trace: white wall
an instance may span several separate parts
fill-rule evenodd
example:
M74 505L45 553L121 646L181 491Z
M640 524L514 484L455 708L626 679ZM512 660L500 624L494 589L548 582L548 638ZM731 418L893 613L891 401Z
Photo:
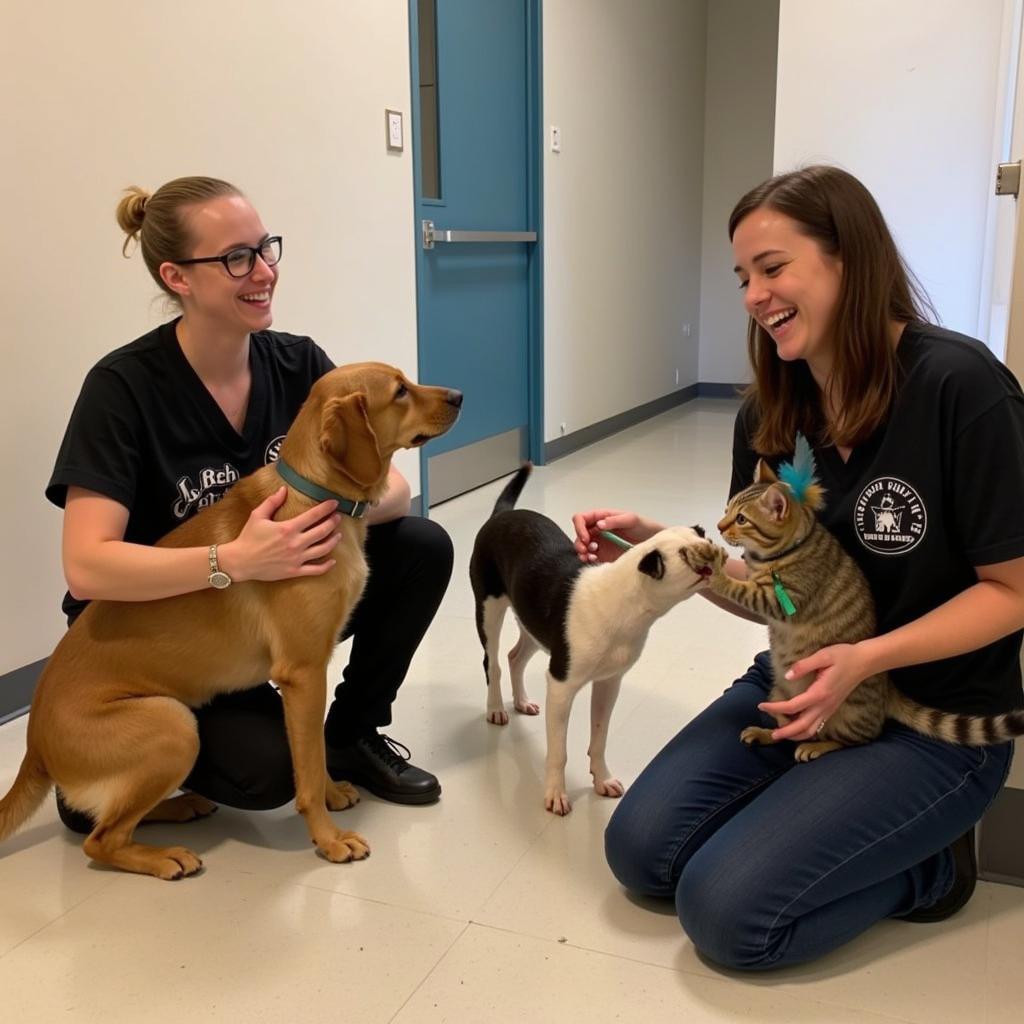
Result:
M411 148L398 156L385 151L384 108L411 111L406 0L307 0L291 6L270 0L179 0L171 6L129 0L6 5L0 48L5 253L0 289L3 322L0 400L6 424L0 446L5 485L0 541L4 583L0 590L0 674L48 655L61 631L60 513L42 498L66 422L86 369L103 354L145 332L166 315L140 258L123 261L113 211L121 189L134 182L150 189L179 174L206 173L231 179L250 195L269 228L285 236L285 253L275 305L275 327L314 336L337 362L376 356L416 374L416 340ZM412 455L397 462L418 492L418 463Z
M778 0L712 0L708 8L706 99L704 147L699 366L700 383L743 383L751 379L746 344L747 317L732 269L734 263L727 231L728 218L739 197L772 174L775 113L776 67L779 9Z
M562 423L568 434L697 381L697 329L699 324L706 0L545 0L543 18L544 122L562 128L562 152L551 154L545 129L544 198L545 440L559 437ZM683 337L683 323L691 324L691 337Z
M819 161L836 163L859 177L875 195L907 261L929 293L945 326L977 336L978 316L988 202L993 182L990 158L1000 86L998 76L1004 0L829 0L781 0L774 164L776 172Z

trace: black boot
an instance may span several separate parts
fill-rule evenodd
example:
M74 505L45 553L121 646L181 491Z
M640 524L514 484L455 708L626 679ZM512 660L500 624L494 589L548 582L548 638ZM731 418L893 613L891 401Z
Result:
M410 751L401 744L382 734L372 732L342 747L327 746L327 766L330 777L337 781L347 781L365 788L382 799L401 804L426 804L436 802L441 794L440 784L434 775L409 763Z
M71 831L83 835L88 835L93 831L94 822L91 816L70 806L64 801L60 789L56 787L55 791L58 814L63 824Z
M949 892L930 906L920 908L905 916L903 920L921 923L930 923L944 920L952 916L965 906L973 894L977 879L977 864L975 846L975 830L973 827L950 846L953 857L955 873L953 884Z

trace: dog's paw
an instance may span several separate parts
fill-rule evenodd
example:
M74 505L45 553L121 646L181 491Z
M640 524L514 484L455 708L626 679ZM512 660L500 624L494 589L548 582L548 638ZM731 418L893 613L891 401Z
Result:
M546 790L545 797L545 809L548 811L560 816L564 816L570 813L571 809L571 803L567 793L563 787L550 787Z
M624 793L625 788L621 781L615 778L607 778L602 780L595 779L594 784L594 790L598 795L611 798L620 798Z
M172 847L153 850L156 855L147 867L149 873L164 880L176 880L196 874L202 869L202 861L194 852L182 847Z
M154 823L164 822L183 823L209 816L217 811L219 805L195 793L183 793L163 801L155 807L143 818L143 822Z
M314 841L320 854L330 861L336 863L344 863L354 860L362 860L369 856L370 850L368 842L360 835L352 831L335 830L334 834Z
M357 789L348 782L341 781L337 782L328 779L326 789L326 804L328 809L332 811L340 811L348 808L359 802L360 796Z
M539 704L528 699L523 700L517 700L514 705L515 709L518 713L533 716L539 715L541 709Z
M502 726L508 725L509 719L509 714L502 708L493 710L488 709L486 716L487 721L491 724Z

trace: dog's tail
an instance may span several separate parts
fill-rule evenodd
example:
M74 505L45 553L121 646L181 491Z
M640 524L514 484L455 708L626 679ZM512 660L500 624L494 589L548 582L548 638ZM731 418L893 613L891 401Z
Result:
M14 833L39 808L52 786L52 781L41 758L31 749L26 753L12 788L0 801L0 841L4 840Z
M504 488L499 496L493 509L492 516L504 511L508 511L513 509L532 471L533 465L528 461L523 463L515 475Z

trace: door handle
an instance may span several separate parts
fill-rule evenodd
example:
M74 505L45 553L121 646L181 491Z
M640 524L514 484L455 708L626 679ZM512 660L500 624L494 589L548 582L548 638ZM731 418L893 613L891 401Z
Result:
M436 229L432 220L422 220L422 233L423 249L428 250L433 249L435 243L468 243L491 242L531 242L537 240L537 233L533 231L477 231Z

